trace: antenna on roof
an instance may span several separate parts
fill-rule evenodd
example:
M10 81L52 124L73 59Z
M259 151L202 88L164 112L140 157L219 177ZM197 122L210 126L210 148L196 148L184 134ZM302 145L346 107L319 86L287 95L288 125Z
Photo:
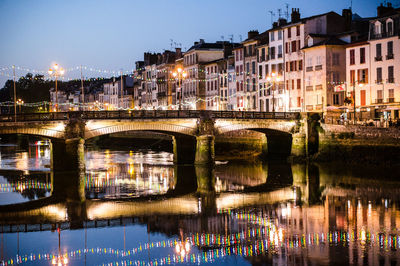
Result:
M281 19L281 9L279 7L278 12L278 19Z
M170 39L170 41L171 51L173 48L173 39Z
M267 11L270 13L271 19L271 24L272 26L273 22L275 14L273 11Z
M221 36L222 41L224 41L224 36Z
M174 42L174 47L177 48L177 44L178 43Z
M352 0L350 0L350 10L352 10Z
M232 44L233 42L233 34L231 34L230 36L229 34L229 38L231 42Z
M240 42L242 42L242 35L239 35Z
M285 3L286 8L285 17L286 15L286 20L289 21L289 4L287 3Z
M180 43L178 43L178 47L181 48L182 46L182 44Z

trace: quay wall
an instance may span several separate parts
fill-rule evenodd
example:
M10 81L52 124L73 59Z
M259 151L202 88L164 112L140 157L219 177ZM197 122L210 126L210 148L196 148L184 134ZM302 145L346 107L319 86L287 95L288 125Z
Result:
M319 142L318 153L310 158L317 161L342 161L350 163L357 163L396 164L400 164L400 129L396 128L380 128L371 126L353 125L343 125L321 124L321 128L319 134Z

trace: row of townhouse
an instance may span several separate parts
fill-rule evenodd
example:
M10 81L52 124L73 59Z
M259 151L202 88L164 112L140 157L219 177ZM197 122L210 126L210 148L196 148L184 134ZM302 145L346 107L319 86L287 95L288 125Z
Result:
M397 118L400 99L400 89L395 78L400 68L399 63L400 57L394 55L400 53L399 36L399 10L387 3L378 7L377 18L361 18L349 9L343 9L341 15L331 12L305 18L301 18L299 9L292 9L290 22L281 18L273 24L272 28L261 33L253 30L248 32L248 38L239 44L221 41L213 43L208 43L201 39L184 53L166 51L162 54L153 54L145 53L145 62L138 62L134 76L137 84L134 88L134 106L138 108L153 109L165 108L172 109L225 110L325 112L340 110L348 113L349 119L352 112L359 113L358 118L375 118L390 112L380 113L381 109L394 110L390 114L392 118ZM180 67L187 75L178 79L171 74ZM360 114L368 110L369 114Z

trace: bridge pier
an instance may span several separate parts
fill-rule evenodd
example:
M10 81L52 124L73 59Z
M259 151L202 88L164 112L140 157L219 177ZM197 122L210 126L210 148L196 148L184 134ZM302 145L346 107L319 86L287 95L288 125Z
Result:
M215 137L212 135L204 135L196 137L197 142L196 146L195 163L200 165L203 164L213 164L214 162L215 156L215 152L214 145Z
M50 147L51 151L51 169L54 171L62 171L81 170L85 170L84 151L84 145L85 141L81 138L74 138L72 139L62 140L58 140L52 139Z

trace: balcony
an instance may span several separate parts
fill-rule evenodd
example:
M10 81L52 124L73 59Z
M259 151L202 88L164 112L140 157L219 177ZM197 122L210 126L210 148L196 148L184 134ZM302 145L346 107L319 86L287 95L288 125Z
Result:
M383 103L383 99L375 99L375 104L382 104Z
M316 72L318 70L322 70L322 65L316 65L315 68Z
M375 61L382 61L382 56L376 56L375 59Z
M316 85L316 90L322 90L323 88L323 86L321 85Z
M371 39L378 39L390 37L394 36L394 32L392 31L390 31L388 32L374 34L371 34Z
M394 77L389 78L387 79L387 83L394 83L395 81Z
M307 67L306 68L306 72L310 72L313 71L313 67L311 66Z
M393 98L387 98L387 103L394 103L395 101L395 99Z
M381 77L380 79L378 79L374 82L377 84L382 84L383 81Z
M386 60L394 59L394 54L389 54L387 55L386 56Z
M306 86L306 91L313 91L313 86Z

